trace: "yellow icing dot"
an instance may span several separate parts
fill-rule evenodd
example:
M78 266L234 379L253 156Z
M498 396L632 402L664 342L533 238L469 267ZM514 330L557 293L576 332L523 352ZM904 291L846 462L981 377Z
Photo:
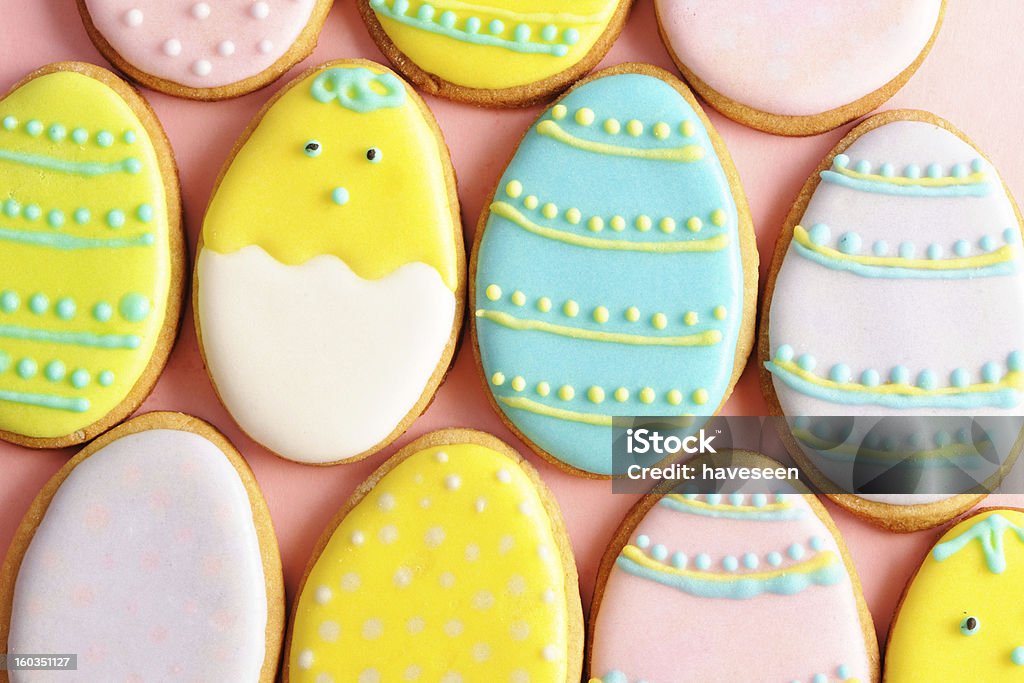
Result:
M615 135L620 133L621 129L621 124L615 119L607 119L604 123L604 130L609 134Z
M595 121L595 113L590 108L581 108L576 111L575 118L577 123L583 126L589 126Z
M500 299L502 295L502 291L500 287L495 284L490 284L485 290L485 295L488 299L492 301L496 301Z
M706 404L709 399L708 391L702 388L701 388L694 391L691 397L694 403L698 405L702 405Z
M640 401L646 404L651 404L655 399L655 393L653 389L649 387L644 387L639 394Z
M566 401L572 400L574 398L575 394L574 388L568 385L564 385L558 389L558 394L559 398Z
M659 139L663 140L669 137L671 130L669 125L663 122L659 122L654 126L653 131L654 136Z
M521 291L517 290L512 293L511 298L512 303L517 306L523 306L526 301L526 297Z
M698 314L694 311L689 311L684 315L683 319L685 324L689 326L695 325L699 322L699 318Z
M621 231L625 229L626 225L625 219L622 217L617 215L612 217L610 221L610 225L613 230L617 231Z
M507 196L514 199L520 197L524 188L519 180L512 180L506 185L505 190Z
M502 386L506 379L503 373L499 372L495 372L492 376L491 381L496 386Z
M682 123L680 129L683 136L688 137L692 137L696 133L696 129L695 124L691 121L687 120Z
M722 320L726 319L727 315L727 308L723 305L718 305L713 310L713 314L714 318L718 320Z
M526 208L531 210L536 209L539 204L539 200L536 196L532 195L528 195L524 200L524 205Z
M600 387L596 386L592 386L588 389L587 396L592 403L599 404L605 400L605 391Z
M517 376L512 379L511 384L514 391L519 392L523 391L525 389L526 383L524 378L520 376Z
M642 135L644 131L644 127L643 123L638 120L634 119L627 122L626 129L629 135L636 137Z
M651 322L654 327L658 329L664 329L667 325L667 318L664 314L659 312L652 316Z
M629 390L624 387L618 387L614 393L614 397L616 401L620 402L624 402L628 400L630 394Z
M576 208L571 208L566 211L565 216L567 221L571 224L575 225L580 223L582 218L580 210Z
M557 104L552 109L552 117L556 120L561 120L565 118L568 112L567 107L561 104Z
M551 300L547 297L541 297L537 302L536 306L539 311L544 312L548 312L551 310L552 304Z
M540 381L536 386L536 391L539 396L545 397L549 395L550 391L550 387L549 383L545 381Z
M635 224L638 230L645 232L650 230L652 226L652 221L650 217L646 215L641 215L636 218Z
M563 312L566 316L571 317L576 317L579 312L579 307L578 303L570 299L564 303L563 308Z
M542 209L542 215L549 219L554 219L558 214L558 207L552 203L546 203Z
M721 209L717 209L712 212L711 216L711 220L714 225L718 227L721 227L725 225L727 221L727 215L725 211Z
M671 233L675 231L677 226L676 222L673 218L669 217L665 217L660 221L659 226L662 232L667 234Z
M638 308L633 305L626 310L625 315L626 319L631 322L637 322L640 317L640 312Z
M609 313L607 308L603 306L597 306L593 311L593 318L596 322L601 323L606 323L609 318Z
M692 232L697 232L701 230L703 226L702 220L698 216L693 216L687 220L687 228Z
M594 232L600 232L604 226L604 222L602 218L597 216L591 217L588 222L588 229Z
M678 390L674 389L668 392L666 398L667 402L672 405L680 405L683 399L682 393Z

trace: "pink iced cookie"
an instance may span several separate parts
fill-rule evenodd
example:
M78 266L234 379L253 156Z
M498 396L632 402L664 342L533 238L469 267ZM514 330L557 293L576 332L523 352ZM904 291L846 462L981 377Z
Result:
M97 47L114 65L144 85L173 95L196 99L220 99L245 94L269 84L310 53L316 44L320 29L331 4L329 0L77 0L89 34Z
M768 3L761 0L655 0L663 36L674 59L694 89L724 114L754 128L789 135L811 135L835 128L876 108L905 84L929 50L941 23L945 0L904 0L852 2L845 0L776 0Z
M606 558L598 584L591 626L590 683L673 683L679 681L716 681L828 683L868 683L879 679L877 642L858 582L824 509L811 494L734 494L671 494L643 503L630 514ZM759 455L741 454L753 467L776 465Z

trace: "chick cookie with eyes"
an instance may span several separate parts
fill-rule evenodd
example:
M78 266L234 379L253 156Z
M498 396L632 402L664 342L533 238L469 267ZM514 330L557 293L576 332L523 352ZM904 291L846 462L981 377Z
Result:
M205 218L195 276L195 312L203 356L218 394L239 425L257 441L286 458L304 463L325 464L364 458L390 443L425 409L450 365L463 315L465 267L455 180L447 149L432 115L413 90L390 70L368 61L347 60L326 63L301 75L266 106L240 140L217 185Z

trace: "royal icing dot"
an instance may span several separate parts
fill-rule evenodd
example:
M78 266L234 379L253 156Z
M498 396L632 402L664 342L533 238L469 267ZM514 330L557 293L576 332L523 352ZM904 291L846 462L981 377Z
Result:
M230 40L225 40L218 44L217 50L219 54L224 57L228 57L234 54L236 49L234 43Z
M191 13L194 18L202 20L208 18L211 13L210 5L204 2L197 2L191 8Z
M143 12L138 9L131 9L124 13L124 23L128 26L134 28L142 25L144 18Z
M192 65L192 72L198 76L206 76L210 74L212 70L212 64L207 60L197 60Z

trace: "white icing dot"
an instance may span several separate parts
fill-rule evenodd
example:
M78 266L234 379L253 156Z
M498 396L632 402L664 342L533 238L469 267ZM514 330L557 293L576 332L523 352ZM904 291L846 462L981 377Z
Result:
M491 657L491 647L486 643L477 643L473 646L472 653L474 660L480 663L486 662Z
M445 533L443 527L433 527L428 529L425 535L425 542L428 547L437 547L445 540Z
M409 586L413 577L412 571L406 567L400 567L395 573L393 579L396 586L403 588Z
M343 575L340 582L341 587L344 591L351 592L357 591L361 585L361 580L357 573L350 572Z
M515 596L519 596L526 592L526 580L521 575L514 575L508 580L507 589L510 595Z
M449 457L447 453L443 451L439 451L435 454L435 458L438 463L448 463Z
M362 634L364 638L370 640L378 638L383 634L383 625L380 619L372 618L365 621L362 627Z
M471 562L475 561L479 558L480 554L480 550L478 545L472 544L468 544L465 550L465 559Z
M374 668L370 668L361 672L358 678L358 683L380 683L381 677L378 671Z
M443 572L439 577L439 582L442 587L446 588L450 588L455 585L456 580L453 574L449 572Z
M475 609L482 610L486 610L492 607L495 602L494 596L488 591L481 591L473 596L472 604Z
M424 497L424 498L420 500L420 507L424 509L426 509L430 507L431 503L431 501L429 497Z
M298 667L303 670L308 670L313 666L314 660L314 656L312 651L308 649L301 651L298 657Z
M378 500L378 507L383 511L390 511L394 509L396 504L395 497L389 493L384 493Z
M414 482L417 484L422 484L424 481L424 477L422 473L417 473L414 477Z
M521 514L528 515L530 514L531 507L527 501L523 501L518 504L517 509Z
M444 629L445 634L451 637L458 637L463 631L463 626L462 622L456 619L452 619L445 624Z
M327 585L321 585L316 589L314 598L317 604L323 605L329 602L332 597L332 591Z
M510 535L505 535L500 539L499 544L499 552L502 554L506 554L511 551L514 546L514 538Z
M126 25L130 27L138 27L143 23L144 17L143 12L138 9L131 9L124 13L123 19Z
M209 75L212 70L212 64L207 60L197 60L191 66L193 73L199 76L204 76Z
M353 545L361 546L365 541L365 534L361 531L354 531L351 536L351 541Z
M530 629L527 623L520 621L513 623L510 629L510 633L513 640L521 641L526 639L529 637Z
M444 484L447 490L453 491L458 490L461 486L461 478L455 474L451 474L445 477Z
M547 661L556 661L559 657L558 648L554 645L549 644L543 648L541 653L543 658Z
M517 669L511 673L509 681L512 683L530 683L530 678L529 673L521 669Z
M324 641L333 642L337 640L340 637L341 627L336 621L326 620L320 624L318 631L320 636Z
M235 45L232 41L228 40L224 40L218 45L217 49L219 54L224 57L228 57L234 54L236 49Z
M267 39L263 39L257 44L257 48L260 53L265 54L269 54L274 48L273 42Z
M330 673L323 672L318 674L315 680L315 683L335 683L335 679Z
M407 631L411 634L417 634L423 631L425 624L423 617L416 616L409 619L406 625Z
M191 11L192 16L197 19L205 19L209 17L211 12L210 6L204 2L197 2L192 6Z
M268 3L263 1L257 1L250 7L250 15L257 19L265 19L269 14L270 9Z
M180 55L182 50L182 45L179 40L172 38L165 41L162 46L162 50L166 56L174 57Z
M419 679L422 672L421 668L417 665L413 664L406 668L403 674L404 680L409 681L415 681Z
M397 540L398 536L397 528L393 525L387 525L380 530L379 534L379 538L382 543L387 544L393 543Z
M457 672L453 672L449 671L443 675L441 679L440 678L441 683L463 683L463 677Z
M541 596L541 600L545 603L549 604L554 602L556 597L555 591L551 589L546 589Z
M543 560L549 559L550 555L550 550L548 546L542 544L537 547L538 556Z
M487 502L485 498L481 497L475 501L475 509L478 513L482 513L486 508Z
M512 478L510 472L503 468L497 471L496 476L498 481L502 483L510 483Z

